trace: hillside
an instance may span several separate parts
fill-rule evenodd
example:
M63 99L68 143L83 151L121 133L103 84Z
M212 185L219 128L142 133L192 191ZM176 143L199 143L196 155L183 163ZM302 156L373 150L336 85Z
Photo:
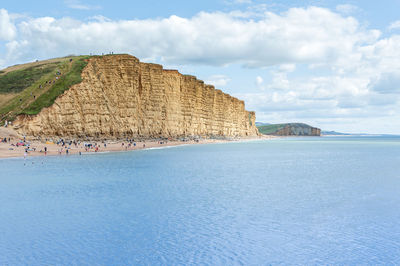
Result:
M321 130L303 123L286 123L282 124L275 124L263 125L257 126L258 129L260 133L265 135L288 136L320 136L321 134Z
M4 120L13 121L19 115L23 114L34 115L39 113L43 108L51 106L54 102L56 98L60 95L72 85L81 82L81 75L82 69L86 66L87 62L85 61L86 57L67 57L13 66L0 71L0 120L3 124Z
M14 120L13 126L19 133L38 137L57 136L77 138L114 138L137 137L145 138L195 136L211 137L216 136L231 137L254 136L259 135L255 123L255 113L246 111L244 102L220 91L193 76L180 74L177 70L165 70L161 65L145 63L130 55L109 55L105 56L85 56L69 58L63 58L46 63L23 66L12 70L4 70L0 77L7 86L2 86L0 97L5 104L0 107L1 120Z

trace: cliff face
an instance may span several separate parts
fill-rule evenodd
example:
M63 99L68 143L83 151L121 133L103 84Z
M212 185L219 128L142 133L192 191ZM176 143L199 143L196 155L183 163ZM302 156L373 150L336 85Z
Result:
M319 136L321 135L321 131L319 128L311 127L307 125L303 126L295 125L288 125L283 128L277 131L274 135L281 136Z
M73 86L57 99L51 107L43 109L38 115L30 116L19 116L14 123L19 133L34 136L49 136L107 138L137 137L152 138L157 137L208 136L254 136L259 134L255 124L255 113L246 111L244 102L237 99L191 76L181 74L177 71L171 70L164 70L161 65L142 63L135 57L127 55L112 55L101 57L91 57L82 74L82 82Z

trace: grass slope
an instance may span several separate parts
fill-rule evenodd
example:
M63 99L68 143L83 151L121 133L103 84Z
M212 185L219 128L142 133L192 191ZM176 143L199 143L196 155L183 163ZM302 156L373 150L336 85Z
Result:
M81 73L83 69L87 64L87 60L88 56L80 56L78 57L70 57L48 60L42 62L47 62L40 65L40 66L29 64L25 67L23 65L12 71L3 70L4 74L0 74L0 80L6 76L5 80L8 80L7 86L0 91L0 121L3 122L7 120L11 121L21 114L33 115L39 113L43 108L51 106L57 97L66 91L70 87L75 84L81 82ZM60 71L62 75L56 80L56 71ZM40 67L42 70L41 74L36 70L31 70ZM14 89L9 89L17 87L18 93L13 93ZM17 77L21 77L23 81L19 82ZM24 75L28 75L26 79Z
M82 71L87 64L87 63L84 59L86 58L81 58L74 61L69 72L61 77L51 88L37 98L37 100L33 102L27 107L23 109L20 113L21 114L34 115L39 113L42 109L46 107L50 107L54 102L57 97L62 94L70 87L81 82L82 81L81 76Z
M41 78L42 76L54 71L58 64L49 64L49 65L29 67L25 69L18 70L7 73L0 76L0 93L6 94L7 93L18 93L25 89L29 87Z
M286 126L286 124L270 124L272 125L267 125L257 126L258 129L261 134L263 134L267 135L276 133L278 131Z

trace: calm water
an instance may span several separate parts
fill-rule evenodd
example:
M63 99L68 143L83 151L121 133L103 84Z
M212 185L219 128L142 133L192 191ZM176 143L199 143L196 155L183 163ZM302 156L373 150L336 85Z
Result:
M186 146L155 150L66 157L28 158L25 167L23 159L0 159L0 264L54 265L59 264L114 265L136 264L244 264L248 265L275 264L375 264L400 263L400 137L327 137L323 138L296 138L257 142Z

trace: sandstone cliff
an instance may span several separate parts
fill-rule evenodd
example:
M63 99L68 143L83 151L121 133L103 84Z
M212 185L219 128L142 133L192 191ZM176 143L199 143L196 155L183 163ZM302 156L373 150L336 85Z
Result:
M56 136L79 138L114 138L137 137L150 138L165 137L200 136L206 137L217 136L233 137L254 136L259 134L255 124L255 113L246 111L244 102L228 95L197 79L193 76L183 75L174 70L164 70L162 65L143 63L131 55L110 55L99 57L90 57L82 73L82 82L73 86L63 94L57 98L52 106L44 109L39 114L30 116L26 115L18 117L14 123L16 130L22 134L45 137Z

